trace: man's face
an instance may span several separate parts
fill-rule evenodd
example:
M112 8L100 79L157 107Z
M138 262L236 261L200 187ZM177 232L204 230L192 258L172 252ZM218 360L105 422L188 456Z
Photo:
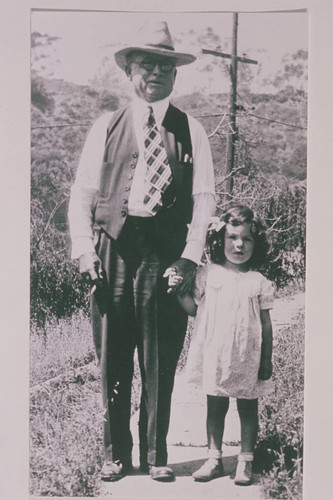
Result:
M161 100L169 96L173 89L177 71L174 62L172 58L141 52L135 52L130 54L128 64L125 69L128 78L132 81L135 93L142 99L150 103Z

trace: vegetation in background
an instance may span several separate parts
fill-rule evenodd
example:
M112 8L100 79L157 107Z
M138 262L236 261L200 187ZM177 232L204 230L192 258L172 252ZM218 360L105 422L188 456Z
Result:
M293 326L285 328L278 336L275 342L273 352L273 364L274 368L273 379L275 386L275 390L270 396L263 398L260 402L260 429L255 460L258 472L263 473L262 480L265 493L274 498L293 500L302 499L303 466L304 396L304 314L301 314Z

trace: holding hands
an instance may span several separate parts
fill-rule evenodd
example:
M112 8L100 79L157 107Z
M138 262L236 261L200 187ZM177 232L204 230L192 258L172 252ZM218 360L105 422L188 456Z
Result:
M197 307L192 294L193 290L194 280L197 265L190 260L181 258L165 271L163 277L168 278L168 287L167 293L173 293L177 294L177 298L182 308L186 311L189 316L196 316Z
M163 276L164 278L168 278L168 287L167 293L172 293L176 292L177 286L181 284L183 281L183 277L178 274L177 273L177 269L174 267L170 267L168 268L167 268Z
M168 282L169 288L167 293L176 293L179 295L184 295L191 294L192 291L197 264L189 259L184 258L180 258L175 262L168 268L166 270L163 276L168 278Z

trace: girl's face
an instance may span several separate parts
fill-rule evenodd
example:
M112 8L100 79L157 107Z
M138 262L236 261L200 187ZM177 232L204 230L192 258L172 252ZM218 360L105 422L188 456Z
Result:
M247 264L253 255L254 247L254 239L251 233L249 224L245 223L238 226L234 226L228 223L226 226L224 250L226 260L225 265L230 268L235 270L242 271L247 270L248 266Z

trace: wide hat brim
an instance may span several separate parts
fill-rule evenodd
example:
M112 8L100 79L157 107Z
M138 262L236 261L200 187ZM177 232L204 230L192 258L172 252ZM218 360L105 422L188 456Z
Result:
M156 55L163 56L171 58L175 61L175 66L180 66L190 64L196 60L196 56L186 53L177 52L166 48L155 46L151 46L144 44L146 45L140 45L132 46L121 49L114 54L117 65L123 70L127 64L127 55L135 51L140 51Z

